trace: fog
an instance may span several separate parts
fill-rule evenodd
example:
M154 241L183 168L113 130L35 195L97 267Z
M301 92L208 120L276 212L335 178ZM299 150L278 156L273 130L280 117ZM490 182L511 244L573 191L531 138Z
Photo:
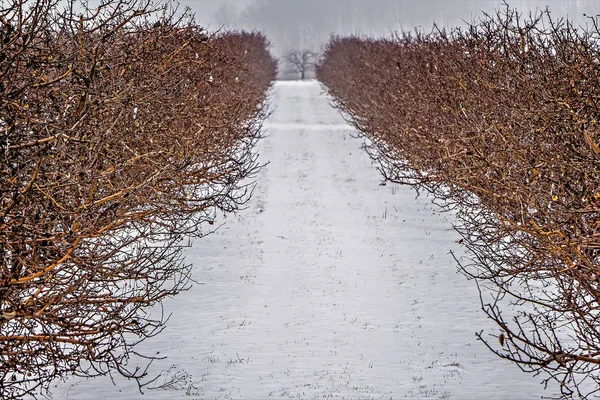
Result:
M323 45L332 34L345 35L351 34L380 37L393 35L395 31L419 29L429 31L435 22L439 25L448 27L462 25L481 16L483 11L489 13L504 6L502 0L219 0L180 0L181 5L189 7L195 12L198 22L211 30L245 29L258 30L264 33L271 42L273 55L280 56L291 50L304 49L319 52ZM508 4L525 13L542 9L548 6L554 17L568 17L580 25L586 23L587 19L583 14L594 15L600 14L600 0L516 0Z

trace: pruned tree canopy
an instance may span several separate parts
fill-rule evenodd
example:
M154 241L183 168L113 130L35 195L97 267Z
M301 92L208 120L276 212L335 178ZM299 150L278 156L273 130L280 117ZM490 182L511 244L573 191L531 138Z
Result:
M159 310L161 301L189 287L191 267L181 256L182 238L204 236L203 222L212 222L216 211L232 212L245 204L251 191L245 182L260 169L253 148L260 136L260 121L265 116L264 95L275 75L275 62L266 50L266 41L261 35L241 33L210 35L196 25L190 15L177 13L170 2L156 3L149 0L106 0L93 9L77 1L25 0L0 4L0 270L0 398L7 399L44 393L52 380L69 374L92 376L115 371L144 384L145 368L129 368L135 344L162 331L166 319Z
M595 397L600 387L600 147L598 82L600 78L598 39L600 32L598 18L591 18L587 29L577 28L567 20L552 18L548 10L524 18L508 6L494 14L485 16L465 30L435 30L430 33L407 33L392 40L334 38L326 49L323 62L316 72L357 129L369 138L366 147L386 179L427 191L443 209L456 213L455 227L468 251L458 268L480 288L483 311L499 326L497 332L477 335L496 355L516 363L523 370L544 376L544 383L554 382L565 398Z

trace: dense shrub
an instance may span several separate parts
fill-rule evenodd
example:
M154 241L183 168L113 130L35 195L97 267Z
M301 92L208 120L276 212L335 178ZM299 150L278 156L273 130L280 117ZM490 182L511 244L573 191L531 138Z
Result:
M0 9L0 286L0 398L10 398L44 391L52 379L70 374L92 376L114 370L141 383L146 370L126 367L136 343L161 331L166 318L148 309L189 286L190 267L180 255L183 235L202 236L200 223L212 223L217 210L235 211L249 199L248 181L260 169L253 148L260 135L266 92L275 75L275 62L269 55L264 37L251 33L206 34L188 15L179 13L167 2L157 7L147 0L109 0L94 8L80 8L75 1L33 0L4 2Z
M434 30L431 34L414 33L388 40L333 37L316 72L348 119L368 138L366 148L387 180L415 186L432 194L443 208L456 210L459 218L456 227L470 253L472 262L460 266L467 276L476 280L481 291L483 311L500 325L497 343L479 335L496 354L515 362L525 371L544 372L559 382L563 395L588 395L585 378L593 379L592 391L598 388L600 364L600 134L599 130L600 32L593 18L588 29L575 29L567 20L553 20L547 11L524 19L508 7L495 15L487 15L466 30Z

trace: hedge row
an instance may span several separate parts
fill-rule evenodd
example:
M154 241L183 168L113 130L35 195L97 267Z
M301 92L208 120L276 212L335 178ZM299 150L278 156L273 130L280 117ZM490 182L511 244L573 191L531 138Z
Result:
M523 370L548 373L546 381L557 380L564 395L587 395L599 388L600 346L600 114L600 32L594 18L586 29L577 29L565 20L553 20L547 11L525 19L508 7L494 15L486 15L466 29L444 30L435 28L430 34L408 33L390 40L374 40L352 37L331 39L316 73L352 124L368 138L366 148L387 180L415 186L432 194L443 208L457 210L458 220L456 227L469 251L471 262L459 266L468 277L476 279L482 295L482 308L500 327L497 341L478 335L497 355L516 362Z
M189 286L191 268L181 257L183 236L203 236L202 222L213 223L217 211L232 212L249 200L249 183L260 167L253 149L260 136L260 123L265 114L265 94L275 76L276 63L268 53L265 37L252 33L206 34L186 12L182 14L166 1L158 6L147 0L106 0L96 8L82 8L76 1L33 0L8 2L0 8L0 398L12 398L44 392L51 380L69 374L92 376L115 370L142 383L146 370L127 367L136 343L161 331L166 319L147 310Z

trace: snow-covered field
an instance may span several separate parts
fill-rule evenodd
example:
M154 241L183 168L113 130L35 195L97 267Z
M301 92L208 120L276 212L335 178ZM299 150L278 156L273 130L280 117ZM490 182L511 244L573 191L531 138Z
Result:
M250 208L225 220L226 224L214 234L195 242L186 252L188 261L194 263L194 278L199 284L166 303L166 311L174 313L164 333L140 345L140 351L168 357L153 364L150 373L164 372L165 379L180 378L180 382L165 390L147 390L142 397L133 383L115 377L116 387L109 378L62 382L53 389L55 399L256 399L281 398L388 399L411 398L470 399L531 399L553 394L538 384L541 378L522 373L515 365L497 358L475 339L475 331L499 332L480 312L476 286L458 274L449 250L460 252L456 234L451 230L450 215L440 214L427 198L417 198L410 188L393 185L379 186L380 177L339 113L331 107L318 82L277 82L272 100L274 112L265 125L269 136L260 143L261 160L270 164L262 170Z

